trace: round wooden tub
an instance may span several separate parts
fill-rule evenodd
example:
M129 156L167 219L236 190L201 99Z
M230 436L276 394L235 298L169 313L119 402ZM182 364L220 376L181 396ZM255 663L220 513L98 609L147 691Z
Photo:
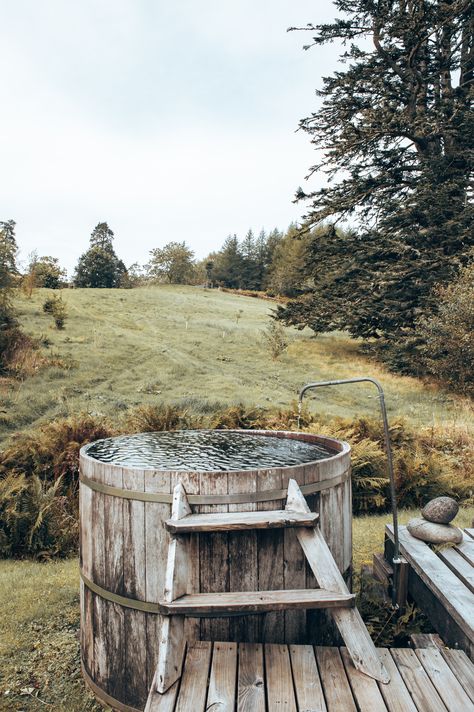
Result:
M328 447L332 454L324 459L294 466L236 471L179 471L133 468L100 461L87 454L93 444L82 448L80 455L81 654L84 677L100 701L117 710L143 710L156 666L161 617L157 612L157 603L162 598L169 537L163 523L171 516L172 489L179 482L183 483L194 512L269 510L284 508L288 481L292 477L298 482L312 510L319 512L321 529L340 569L346 577L350 576L352 553L350 449L347 443L311 434L275 431L233 431L277 438L296 439ZM293 531L274 529L260 531L193 535L194 569L188 592L197 592L310 588L316 584ZM321 642L322 611L295 611L222 619L187 619L187 637L208 640L275 642Z

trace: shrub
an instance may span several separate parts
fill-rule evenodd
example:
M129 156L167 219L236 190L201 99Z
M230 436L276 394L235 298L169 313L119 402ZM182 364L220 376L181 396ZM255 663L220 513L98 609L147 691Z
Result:
M38 557L67 555L77 547L79 450L82 445L101 438L131 432L201 428L294 430L298 427L296 407L268 410L235 405L216 412L193 413L179 405L138 406L122 415L119 426L114 427L101 419L86 415L56 421L14 437L0 455L0 556L19 556L32 555ZM474 487L474 469L472 461L473 437L466 431L453 433L437 427L415 432L402 420L392 422L391 431L399 508L421 507L431 498L442 494L452 496L461 502L471 500ZM349 441L352 448L353 509L355 513L382 512L389 510L389 493L382 425L375 419L368 418L316 420L308 411L303 410L301 426L304 430Z
M66 305L61 296L48 297L43 304L43 311L51 315L53 318L57 329L61 331L64 327L64 324L67 317L67 310Z
M421 353L422 362L428 372L448 384L454 389L466 395L474 396L474 261L464 268L455 282L437 290L439 305L437 313L420 321L417 326L423 342Z
M266 348L269 352L273 360L277 360L286 350L288 348L289 342L286 334L285 329L281 323L274 320L272 320L263 332L263 342Z

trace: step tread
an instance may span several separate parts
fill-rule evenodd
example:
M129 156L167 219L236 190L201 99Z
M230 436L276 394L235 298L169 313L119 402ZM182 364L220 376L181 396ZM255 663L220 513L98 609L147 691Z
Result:
M294 512L286 510L275 510L271 511L225 512L198 514L192 514L181 519L168 519L165 524L169 532L176 534L189 532L234 531L239 530L300 527L314 527L319 518L318 514L313 512L307 513Z
M251 591L216 593L206 593L185 595L171 602L160 601L160 612L164 615L189 615L197 617L205 617L237 615L244 613L256 613L268 611L291 609L338 608L353 607L355 598L354 594L329 591L324 589L296 589L292 590L260 591Z

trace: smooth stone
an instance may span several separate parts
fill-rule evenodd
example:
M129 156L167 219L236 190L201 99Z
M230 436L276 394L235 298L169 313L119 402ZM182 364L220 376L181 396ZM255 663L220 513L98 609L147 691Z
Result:
M441 524L430 522L422 518L416 518L409 521L407 525L407 529L411 535L418 539L422 540L426 542L435 544L450 543L457 544L461 543L463 539L463 535L461 530L449 524Z
M459 506L453 498L445 496L440 496L429 501L422 510L422 517L431 522L442 524L447 524L453 520L459 511Z

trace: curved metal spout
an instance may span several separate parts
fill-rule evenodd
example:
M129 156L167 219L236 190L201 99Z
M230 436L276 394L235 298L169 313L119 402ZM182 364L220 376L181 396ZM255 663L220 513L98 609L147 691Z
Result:
M385 447L387 458L390 487L390 493L394 538L394 552L393 559L394 569L393 592L393 600L395 603L398 584L398 566L401 562L399 556L398 516L392 454L387 414L383 389L381 385L376 379L369 377L357 377L355 378L307 383L299 392L298 405L299 411L298 424L299 426L303 397L308 390L324 387L364 382L369 382L376 386L378 392L381 412L383 423Z

